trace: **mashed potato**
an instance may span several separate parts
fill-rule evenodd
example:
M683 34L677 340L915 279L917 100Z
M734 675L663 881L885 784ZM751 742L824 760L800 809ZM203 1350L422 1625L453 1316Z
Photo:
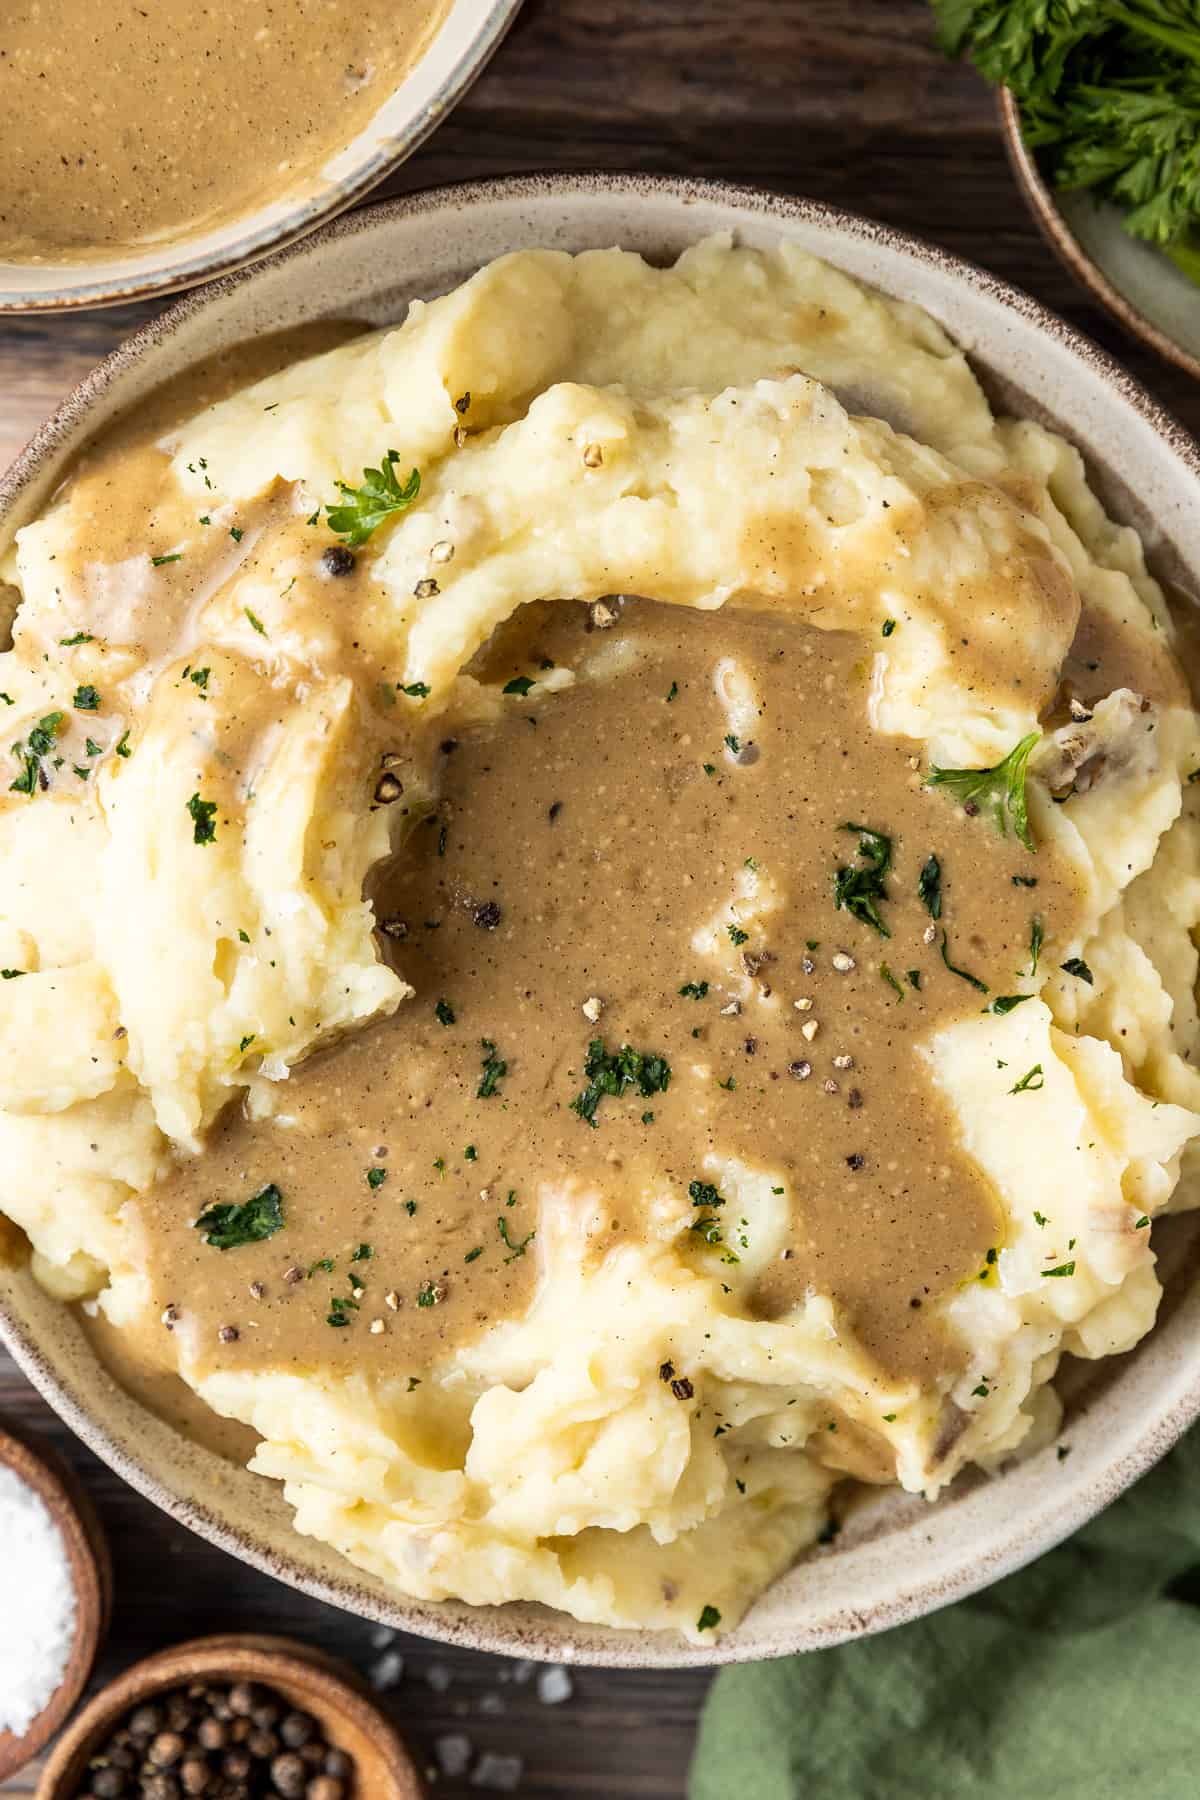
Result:
M14 751L0 806L0 1207L28 1233L38 1279L67 1301L93 1296L113 1323L261 1439L252 1467L283 1484L298 1525L407 1594L488 1604L531 1597L589 1620L712 1636L818 1536L846 1474L936 1495L967 1462L990 1466L1053 1435L1057 1360L1126 1351L1152 1326L1159 1294L1149 1224L1166 1207L1189 1205L1200 1112L1193 933L1200 919L1200 731L1174 655L1172 622L1134 534L1104 517L1072 447L1038 425L994 417L964 357L926 314L868 291L791 246L761 255L713 238L662 272L623 252L512 255L392 328L291 366L159 432L99 447L9 551L3 572L20 594L0 684ZM190 1329L184 1268L250 1269L194 1232L204 1201L230 1201L250 1143L331 1143L353 1107L321 1090L322 1071L427 1000L418 951L380 943L364 884L438 815L448 735L534 729L549 767L556 707L635 707L646 667L662 668L659 735L701 700L678 679L693 623L715 672L689 767L689 795L750 794L748 745L779 712L767 633L793 632L862 696L860 740L894 781L896 862L880 867L867 835L844 891L887 896L884 935L862 900L834 917L827 864L814 875L813 1002L781 948L802 909L784 840L721 861L689 921L670 1097L638 1075L643 1120L686 1106L695 1164L678 1180L655 1146L629 1149L625 1179L546 1156L524 1185L488 1173L479 1215L501 1214L496 1303L431 1335L489 1258L446 1226L457 1272L382 1297L373 1220L404 1230L396 1148L461 1103L419 1074L444 1041L395 1051L421 1099L396 1093L396 1123L344 1217L308 1222L280 1177L287 1241L260 1192L268 1287L308 1292L327 1262L343 1296L299 1339L259 1319ZM839 975L863 977L863 1020L904 1013L904 1078L953 1124L923 1165L944 1219L978 1217L978 1233L926 1306L939 1348L892 1357L865 1323L882 1273L846 1300L869 1243L844 1232L824 1286L820 1218L800 1243L807 1177L767 1128L738 1132L733 1094L766 1109L746 1071L775 1057L776 1094L847 1096L844 1070L883 1054L870 1030L826 1068ZM378 523L343 589L324 504L370 468L397 488L414 467L421 491ZM486 660L532 601L552 650L559 599L592 603L595 631L501 687ZM1027 854L1011 797L966 820L928 772L993 769L1029 736ZM1035 937L999 974L953 912L985 869ZM467 1036L495 1122L535 1051L484 1022ZM630 1079L605 1090L598 1122L561 1108L554 1144L622 1143ZM902 854L962 834L944 914L909 882ZM883 1148L863 1109L863 1153L837 1158L855 1174ZM565 1000L593 1026L611 1000L584 988ZM244 1114L226 1164L213 1159L233 1102ZM457 1163L448 1176L474 1197L478 1175ZM725 607L750 635L723 646ZM738 1034L737 1078L715 1031ZM473 1074L457 1143L475 1128Z

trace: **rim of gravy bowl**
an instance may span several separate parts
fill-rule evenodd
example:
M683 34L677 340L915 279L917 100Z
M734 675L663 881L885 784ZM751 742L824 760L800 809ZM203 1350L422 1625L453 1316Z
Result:
M1141 530L1157 572L1186 596L1200 587L1200 453L1188 434L1103 352L1032 300L989 275L911 237L820 205L722 184L648 177L582 175L522 178L436 189L350 214L268 261L187 296L124 343L81 383L0 480L0 544L46 503L78 448L126 408L194 363L240 341L328 315L379 324L399 318L408 298L443 293L496 254L531 246L576 250L620 244L662 263L714 230L759 247L785 239L824 257L860 280L928 309L966 350L995 403L1060 427L1085 455L1094 486L1117 517ZM449 1643L537 1659L627 1667L697 1666L761 1659L825 1646L902 1623L983 1588L1066 1537L1144 1472L1200 1413L1200 1285L1193 1280L1199 1229L1184 1214L1156 1222L1155 1244L1166 1289L1157 1327L1132 1353L1097 1364L1065 1363L1057 1384L1067 1403L1063 1459L1053 1445L992 1475L961 1476L936 1504L886 1489L863 1496L832 1543L804 1554L717 1644L690 1647L673 1634L590 1626L531 1603L485 1608L408 1600L296 1530L277 1486L191 1443L125 1395L97 1362L71 1312L39 1289L26 1266L0 1265L0 1336L43 1396L93 1451L144 1496L210 1541L300 1590L371 1620Z
M318 176L297 193L256 204L201 231L184 232L138 248L128 247L97 253L84 260L47 258L31 262L0 257L0 314L98 308L163 296L236 270L291 243L359 201L421 145L459 101L497 49L519 12L522 0L449 0L445 15L423 54L408 68L364 128L329 157Z

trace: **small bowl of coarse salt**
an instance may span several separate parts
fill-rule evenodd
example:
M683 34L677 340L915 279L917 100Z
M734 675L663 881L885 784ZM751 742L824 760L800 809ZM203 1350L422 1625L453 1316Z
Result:
M0 1780L7 1778L37 1755L65 1722L86 1684L109 1619L112 1585L111 1563L106 1541L88 1498L68 1468L52 1453L0 1427L0 1544L3 1548L3 1602L0 1606Z

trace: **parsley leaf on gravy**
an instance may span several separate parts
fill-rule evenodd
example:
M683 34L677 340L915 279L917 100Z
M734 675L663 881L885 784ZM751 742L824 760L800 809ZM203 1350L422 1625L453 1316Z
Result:
M206 1243L223 1251L268 1239L281 1229L285 1223L280 1189L272 1182L244 1203L217 1203L206 1209L195 1222L194 1228L202 1232Z
M969 811L990 810L997 828L1003 837L1010 827L1026 849L1033 851L1035 846L1028 823L1026 792L1027 764L1042 734L1034 730L1019 741L999 764L984 769L951 769L934 766L924 785L945 789Z
M391 517L408 509L418 497L421 485L420 472L414 467L403 484L396 479L395 466L400 459L398 451L388 449L379 468L363 468L363 485L357 489L339 480L336 485L342 497L341 502L325 508L330 529L353 547L363 545L378 527Z

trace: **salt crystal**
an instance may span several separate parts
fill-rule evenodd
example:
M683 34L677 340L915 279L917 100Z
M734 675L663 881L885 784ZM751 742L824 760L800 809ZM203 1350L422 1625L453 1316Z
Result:
M557 1665L553 1665L540 1671L537 1682L537 1697L543 1704L552 1705L559 1704L569 1699L573 1692L573 1681L567 1669Z
M440 1771L445 1775L455 1777L465 1774L470 1765L473 1754L473 1747L470 1739L462 1733L452 1733L437 1738L434 1743L434 1749Z
M0 1728L22 1736L52 1698L65 1672L74 1637L76 1614L76 1597L65 1543L43 1500L11 1470L0 1467L0 1538L5 1554L5 1601L0 1613Z
M444 1693L450 1686L453 1678L449 1669L441 1663L432 1663L426 1672L426 1679L429 1686L437 1693Z
M404 1671L404 1659L400 1652L393 1650L388 1650L378 1658L369 1671L369 1676L372 1686L377 1690L382 1691L396 1687L402 1679Z
M524 1768L521 1757L501 1755L486 1751L481 1757L470 1779L470 1785L495 1791L513 1792L517 1789Z
M504 1697L497 1692L489 1691L480 1696L479 1711L484 1715L497 1716L507 1711L507 1704Z
M394 1629L384 1626L375 1626L371 1632L370 1639L372 1647L379 1649L385 1648L393 1642L397 1634Z
M512 1671L512 1679L518 1684L523 1684L529 1681L535 1671L536 1665L531 1661L522 1659L514 1663Z

